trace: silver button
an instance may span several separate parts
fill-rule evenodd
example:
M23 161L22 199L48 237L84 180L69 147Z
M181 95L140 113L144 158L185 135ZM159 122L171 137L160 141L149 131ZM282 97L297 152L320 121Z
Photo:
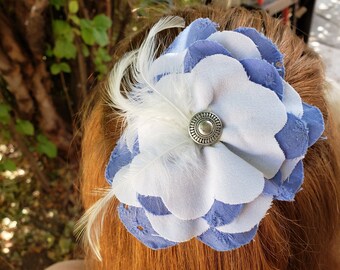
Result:
M189 134L192 139L198 144L203 145L210 145L214 144L219 141L222 133L223 126L221 121L219 117L215 114L211 112L203 111L194 115L191 120L189 126Z

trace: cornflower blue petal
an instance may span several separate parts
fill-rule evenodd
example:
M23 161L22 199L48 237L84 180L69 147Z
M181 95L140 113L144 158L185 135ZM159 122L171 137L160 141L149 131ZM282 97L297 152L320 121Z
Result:
M111 186L112 182L112 181L116 173L123 167L129 164L134 157L135 156L140 153L139 152L139 144L137 139L134 145L132 153L130 151L127 147L126 143L124 142L122 138L121 137L118 141L116 146L112 152L110 156L110 158L105 170L105 177L107 181Z
M204 243L214 249L218 251L225 251L232 250L239 247L249 243L254 237L257 231L257 226L254 227L254 228L247 232L242 233L230 234L221 232L214 228L211 228L207 231L198 237L197 238Z
M163 54L170 53L177 53L182 51L189 47L190 45L199 40L203 40L209 37L209 36L217 31L216 29L218 25L207 18L203 19L204 18L201 18L194 21L179 34L173 42L166 50Z
M259 51L261 54L262 58L275 67L282 78L284 78L285 71L284 66L283 60L283 56L280 52L275 44L269 39L262 34L261 34L253 28L242 27L234 30L235 31L243 34L250 38L257 46Z
M203 217L208 223L211 227L215 227L222 226L231 222L238 216L241 211L243 207L243 205L242 204L236 205L225 204L225 203L215 200L215 201L212 207L207 214Z
M282 184L282 175L280 171L273 177L273 178L265 180L265 184L263 192L263 194L268 195L273 195L274 197L278 195L279 194L279 190Z
M240 61L248 75L250 80L255 83L259 84L274 91L281 100L283 96L283 85L282 80L280 76L275 67L270 64L265 60L253 59L245 59Z
M284 181L283 182L279 189L278 195L274 197L275 199L283 201L293 201L296 194L300 189L303 182L304 174L303 163L301 160L296 166L293 171L291 175Z
M221 54L229 56L231 56L231 55L223 46L218 43L213 41L203 40L199 40L194 43L189 47L184 59L184 72L190 72L196 65L198 63L203 59L208 56L209 56L217 54Z
M303 103L303 113L302 120L306 125L309 131L308 136L309 136L308 147L312 145L319 139L322 134L324 130L324 122L323 117L321 112L318 108L305 103Z
M278 142L285 155L286 159L292 159L297 157L304 156L307 150L308 146L308 130L304 122L292 114L288 113L287 116L287 121L285 125L280 132L274 135Z
M160 236L158 234L152 227L148 219L145 214L145 212L143 208L128 206L123 204L119 204L118 210L119 216L126 229L140 241L145 245L154 250L170 247L175 245L178 243L167 240Z
M138 195L138 200L145 210L155 215L167 215L172 213L167 209L162 200L160 197L150 196L146 196L139 194Z

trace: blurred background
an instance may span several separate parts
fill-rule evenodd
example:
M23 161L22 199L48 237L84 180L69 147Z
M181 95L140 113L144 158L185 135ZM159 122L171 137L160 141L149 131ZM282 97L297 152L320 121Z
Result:
M340 0L245 0L218 0L212 1L190 0L107 0L100 1L90 0L0 0L0 270L11 269L43 269L49 265L61 260L82 258L82 252L73 235L73 226L82 213L78 187L79 179L78 170L80 153L79 148L82 134L79 130L79 115L82 103L89 93L108 71L108 67L115 56L111 53L122 39L138 31L152 14L159 14L175 7L183 7L197 4L218 5L224 7L242 5L248 8L261 8L290 26L325 59L327 75L340 84L340 70L337 59L340 59Z

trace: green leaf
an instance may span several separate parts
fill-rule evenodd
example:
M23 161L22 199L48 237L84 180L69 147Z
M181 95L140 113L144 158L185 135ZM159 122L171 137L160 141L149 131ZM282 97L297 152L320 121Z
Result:
M78 12L79 8L79 5L77 1L70 1L68 5L69 12L74 14Z
M59 74L61 72L60 65L57 63L55 63L51 65L50 69L52 74L55 75Z
M94 29L94 36L97 44L101 46L102 47L107 46L105 45L109 44L109 41L108 36L106 32L106 31Z
M66 73L70 73L71 71L71 69L68 63L64 62L62 62L58 65L60 65L61 72L62 71Z
M10 134L9 130L5 129L1 129L0 131L0 135L1 139L2 139L6 142L4 143L8 143L10 141L11 137L11 132Z
M0 103L0 122L4 124L8 124L8 123L10 119L10 115L9 113L11 109L7 104Z
M70 42L72 42L74 38L74 34L72 28L68 22L61 20L53 20L52 23L53 32L56 39L64 39Z
M92 28L93 26L92 27L92 22L90 20L86 19L81 19L80 22L80 27L83 28Z
M112 23L112 20L110 18L103 14L102 14L95 16L93 19L93 26L98 29L101 29L106 30L111 27Z
M71 69L69 65L67 64L69 63L62 62L60 63L56 63L52 64L51 69L51 73L54 75L56 75L60 73L61 72L70 73L71 71Z
M55 144L50 141L47 137L41 134L40 133L37 137L37 151L40 153L45 154L50 158L55 158L57 155L57 148Z
M47 47L45 53L47 57L52 57L54 55L53 52L52 48L50 44L47 44Z
M49 1L52 6L53 6L58 10L63 6L65 5L66 1L67 0L51 0Z
M69 253L70 250L72 246L72 241L73 240L69 239L63 237L59 239L58 245L60 249L61 254L65 254Z
M81 44L81 49L84 56L84 57L88 57L90 54L89 50L87 46L83 44Z
M75 59L77 51L77 50L73 42L70 42L64 39L58 39L55 44L55 46L53 50L54 55L58 58Z
M85 19L81 19L80 21L81 35L82 38L85 43L85 44L93 46L95 42L94 28L91 26L91 22L90 21Z
M74 24L79 25L80 24L80 20L78 16L74 15L69 15L69 17L72 21Z
M107 73L107 66L103 64L98 64L100 65L96 65L95 69L97 69L95 70L101 74L103 74Z
M60 20L53 20L52 24L53 26L53 31L55 38L55 45L53 49L53 54L58 58L74 59L76 56L76 48L74 44L73 45L74 37L74 33L72 27L66 21Z
M18 119L16 121L16 130L20 133L22 134L31 136L34 135L34 128L33 124L30 121Z
M6 159L0 162L0 171L4 171L8 170L9 171L15 171L17 167L16 166L16 165L12 160Z
M108 54L106 49L102 48L98 48L98 49L96 53L96 58L98 58L94 60L98 62L96 63L103 62L108 62L112 60L111 56Z

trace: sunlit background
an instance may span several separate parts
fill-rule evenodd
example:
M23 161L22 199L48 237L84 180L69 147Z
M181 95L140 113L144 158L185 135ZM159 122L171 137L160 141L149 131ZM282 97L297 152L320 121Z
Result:
M340 0L317 0L315 8L310 39L309 38L309 43L323 58L324 62L326 66L326 70L328 77L340 84L340 65L339 67L340 60Z

